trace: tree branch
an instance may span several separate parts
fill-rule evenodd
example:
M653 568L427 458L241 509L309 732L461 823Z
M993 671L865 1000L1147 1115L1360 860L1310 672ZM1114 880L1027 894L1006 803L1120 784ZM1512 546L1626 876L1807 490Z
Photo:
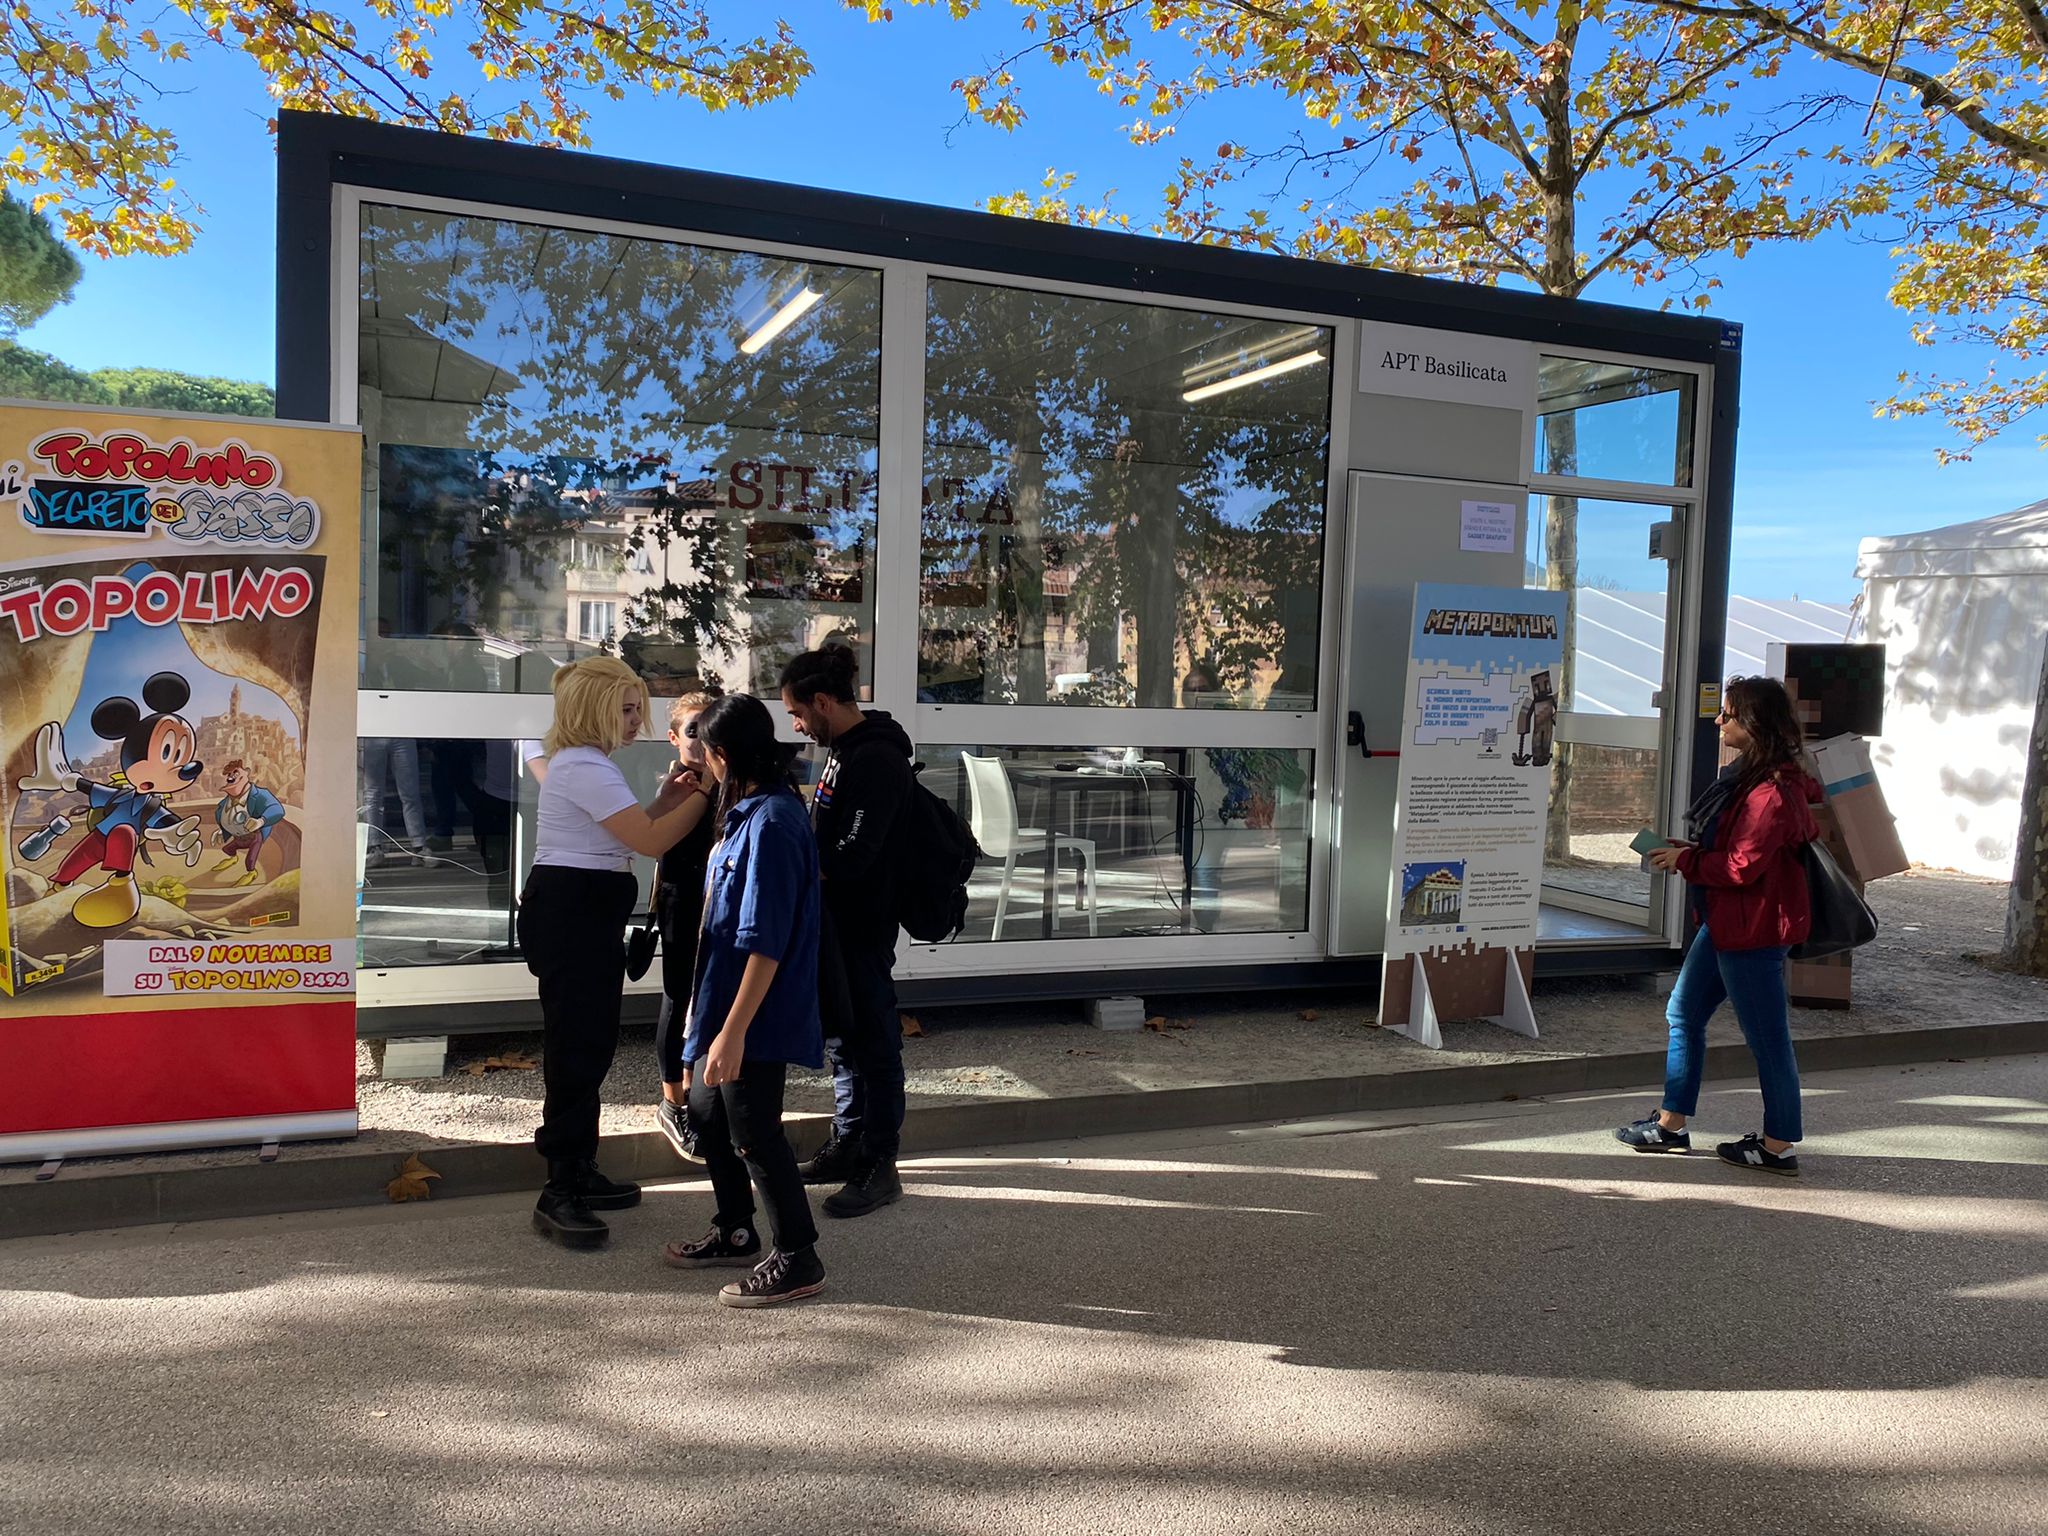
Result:
M2048 170L2048 141L2018 132L1993 119L1983 108L1967 100L1936 76L1907 65L1893 65L1889 71L1893 79L1918 91L1924 108L1944 112L1983 141L2042 168ZM1885 62L1844 46L1776 10L1745 2L1720 7L1691 0L1632 0L1637 3L1711 19L1747 22L1796 42L1818 54L1880 79L1885 78Z

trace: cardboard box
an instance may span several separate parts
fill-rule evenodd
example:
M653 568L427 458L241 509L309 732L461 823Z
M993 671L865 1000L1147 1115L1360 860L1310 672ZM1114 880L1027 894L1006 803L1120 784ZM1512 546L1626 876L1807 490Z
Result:
M1840 736L1815 744L1811 749L1821 780L1834 835L1824 836L1844 868L1862 883L1905 872L1911 865L1874 772L1868 743L1856 736Z
M1815 960L1788 960L1786 974L1788 991L1792 1005L1809 1008L1844 1009L1850 1007L1853 971L1849 954L1844 954Z

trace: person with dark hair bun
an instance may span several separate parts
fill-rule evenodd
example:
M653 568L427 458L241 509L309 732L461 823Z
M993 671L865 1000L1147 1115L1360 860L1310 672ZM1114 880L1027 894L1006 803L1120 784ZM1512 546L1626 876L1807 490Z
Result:
M1798 1072L1790 1030L1784 962L1789 949L1809 937L1811 905L1800 848L1819 834L1811 808L1822 792L1806 769L1799 726L1784 686L1772 678L1731 679L1718 720L1724 745L1739 754L1687 813L1688 840L1651 853L1651 865L1686 879L1699 922L1668 1004L1667 1082L1660 1111L1615 1130L1615 1137L1640 1152L1688 1152L1692 1142L1685 1126L1698 1107L1707 1024L1724 1000L1730 1003L1758 1068L1764 1107L1763 1132L1716 1145L1719 1158L1737 1167L1791 1176L1800 1170L1794 1146L1803 1136Z
M720 1290L719 1301L732 1307L759 1308L814 1295L824 1287L824 1269L815 1252L816 1228L782 1121L788 1067L822 1065L817 979L820 899L816 845L790 771L793 750L778 743L767 706L748 695L711 700L696 720L697 739L718 789L718 839L708 863L702 928L682 1056L688 1111L716 1198L715 1222L702 1240L667 1244L663 1259L673 1267L752 1266L747 1277ZM756 1189L767 1209L772 1244L765 1253L754 1220Z
M885 710L863 710L857 702L858 663L845 646L829 645L794 657L781 674L781 698L800 732L829 750L811 803L824 891L825 932L820 986L835 1092L833 1132L819 1153L801 1167L806 1183L844 1185L822 1203L828 1216L862 1216L900 1199L903 1190L896 1166L905 1102L901 1031L893 982L903 815L913 789L910 738Z

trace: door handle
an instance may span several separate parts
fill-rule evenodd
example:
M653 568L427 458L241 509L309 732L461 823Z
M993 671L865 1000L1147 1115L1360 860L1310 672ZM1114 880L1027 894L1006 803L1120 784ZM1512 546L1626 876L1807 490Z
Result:
M1376 758L1397 758L1400 754L1398 750L1371 750L1366 739L1363 720L1360 712L1353 710L1347 713L1345 746L1358 748L1362 759L1369 760Z

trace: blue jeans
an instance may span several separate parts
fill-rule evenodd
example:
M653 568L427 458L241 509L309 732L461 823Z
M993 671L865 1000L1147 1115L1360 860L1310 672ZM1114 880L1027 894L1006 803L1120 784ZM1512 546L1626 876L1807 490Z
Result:
M1724 1000L1730 1002L1758 1069L1764 1104L1764 1135L1792 1143L1802 1139L1801 1104L1797 1068L1789 1027L1784 947L1720 952L1702 927L1692 941L1667 1006L1669 1038L1663 1109L1689 1118L1696 1112L1702 1078L1707 1023Z

